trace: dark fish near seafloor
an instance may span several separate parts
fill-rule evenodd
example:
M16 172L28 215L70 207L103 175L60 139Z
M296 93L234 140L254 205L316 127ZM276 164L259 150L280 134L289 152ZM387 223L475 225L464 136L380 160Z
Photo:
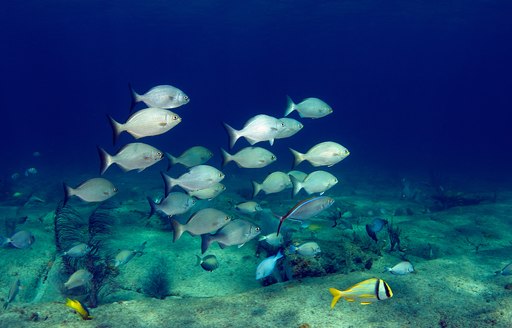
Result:
M376 234L378 232L382 230L384 226L388 224L388 221L384 219L379 218L375 218L370 224L366 224L366 229L367 233L374 241L378 241Z

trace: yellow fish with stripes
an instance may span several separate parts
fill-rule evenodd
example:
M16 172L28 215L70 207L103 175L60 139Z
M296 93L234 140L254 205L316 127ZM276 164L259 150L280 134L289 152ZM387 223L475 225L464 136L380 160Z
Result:
M335 305L342 296L347 302L359 302L363 305L371 304L371 303L387 299L393 296L391 289L387 283L381 279L375 278L371 278L358 283L346 290L342 291L332 288L328 289L333 296L333 299L331 303L331 310Z
M93 318L90 314L88 308L82 303L78 300L74 300L67 298L66 301L66 305L74 310L81 316L83 320L90 320Z

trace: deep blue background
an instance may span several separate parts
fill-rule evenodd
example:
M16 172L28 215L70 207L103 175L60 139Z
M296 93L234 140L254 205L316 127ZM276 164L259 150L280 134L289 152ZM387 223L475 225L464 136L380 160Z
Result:
M110 128L105 117L107 113L120 121L127 119L130 99L127 85L130 81L136 90L143 92L156 84L171 84L185 90L192 102L176 111L184 119L180 125L165 135L141 140L175 154L195 144L207 145L217 152L219 146L227 146L227 137L220 123L224 121L239 129L250 116L263 113L280 117L285 110L287 94L297 101L307 97L320 97L334 108L335 114L319 120L303 120L305 129L293 138L279 141L273 150L286 161L292 161L285 145L304 151L317 142L327 140L337 141L351 150L352 156L343 165L351 166L370 165L384 168L467 169L473 174L488 172L508 173L511 157L512 61L512 1L395 1L289 1L10 1L3 6L0 22L1 53L0 68L2 176L33 165L32 151L40 151L45 165L63 168L77 164L97 173L96 144L113 151ZM134 140L129 136L123 135L120 145ZM237 149L248 144L240 140Z

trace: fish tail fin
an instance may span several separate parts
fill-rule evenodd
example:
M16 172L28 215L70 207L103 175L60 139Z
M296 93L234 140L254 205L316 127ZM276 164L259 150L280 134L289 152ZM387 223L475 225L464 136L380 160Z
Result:
M4 247L8 244L10 243L10 239L2 236L0 236L0 247Z
M199 266L201 264L202 260L202 258L198 255L196 255L196 266Z
M100 175L103 175L108 168L112 165L113 161L112 156L109 154L102 148L98 146L97 147L98 152L100 159Z
M63 183L64 195L63 205L64 207L67 203L70 197L74 195L74 189L70 187L65 183Z
M150 207L150 212L148 216L148 218L149 218L154 215L157 209L156 207L157 205L148 195L147 199L149 203Z
M203 255L209 247L213 241L213 235L208 234L204 234L202 235L201 236L201 251Z
M227 151L222 148L221 147L222 159L222 167L223 167L229 163L229 162L233 161L233 156L227 152Z
M165 154L168 160L167 172L168 171L169 171L173 165L174 165L178 162L177 161L176 157L172 156L171 154L166 152Z
M255 181L252 181L253 189L253 193L252 198L256 197L261 190L262 189L262 185Z
M113 145L115 145L117 141L119 135L123 130L124 132L124 125L116 121L109 115L107 115L107 117L111 126L112 130L112 135Z
M131 97L130 112L132 112L134 108L139 101L141 101L140 96L133 88L131 85L131 83L128 83L129 88Z
M185 230L184 227L185 226L181 224L175 219L171 219L171 223L174 231L173 238L173 242L176 242L181 236Z
M331 302L331 309L333 309L334 308L336 304L342 296L343 294L341 291L334 288L329 288L329 290L333 298Z
M294 168L299 165L303 160L304 162L304 154L301 153L291 148L289 148L289 149L294 157L294 162L292 168Z
M237 130L236 130L226 123L223 123L224 126L229 136L230 142L230 148L231 150L234 146L236 142L240 137L239 131Z
M296 110L296 105L288 95L287 97L287 107L284 114L285 117L289 115L289 114L295 110Z
M293 176L290 175L290 178L292 182L293 186L293 188L292 197L296 195L303 187L303 183L298 180Z
M167 197L171 190L174 186L175 185L174 180L173 178L162 172L161 171L161 175L163 179L164 183L165 197Z

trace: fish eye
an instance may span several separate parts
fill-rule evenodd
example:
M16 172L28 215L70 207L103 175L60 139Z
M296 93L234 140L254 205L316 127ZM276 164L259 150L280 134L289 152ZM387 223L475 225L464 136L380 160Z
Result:
M163 156L162 151L161 153L160 151L156 153L158 157L162 157Z
M173 115L172 119L174 120L178 120L179 119L177 115Z
M118 189L114 187L113 190L113 192L117 192L118 190Z
M189 97L188 96L184 96L185 101L186 100L189 100Z
M225 219L225 221L227 221L231 220L231 217L230 216L226 216Z
M260 231L260 228L258 227L255 228L256 231Z
M282 125L280 126L285 127L285 124L283 123L280 124Z
M277 159L276 158L276 156L272 155L271 158L273 160Z

